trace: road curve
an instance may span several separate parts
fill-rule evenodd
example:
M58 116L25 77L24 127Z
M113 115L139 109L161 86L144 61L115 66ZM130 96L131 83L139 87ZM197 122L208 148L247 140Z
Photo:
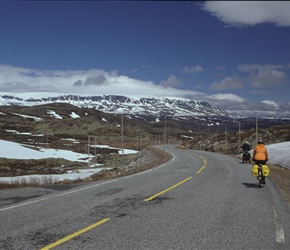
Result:
M67 190L55 190L51 187L44 188L26 189L25 197L21 197L21 191L15 190L14 196L7 197L6 190L0 190L0 216L1 222L0 249L30 249L111 249L167 249L290 249L290 212L288 204L282 199L269 179L265 186L259 190L257 181L251 174L251 164L241 164L239 159L220 154L202 151L180 149L169 146L165 146L166 150L174 156L171 161L151 170L130 176L115 179L98 181L90 184L79 185Z

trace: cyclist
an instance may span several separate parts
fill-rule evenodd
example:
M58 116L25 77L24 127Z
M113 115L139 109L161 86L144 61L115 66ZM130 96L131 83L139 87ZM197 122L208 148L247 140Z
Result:
M259 139L258 141L258 145L254 148L252 160L253 161L258 165L259 164L265 165L268 160L268 153L266 148L264 144L262 139ZM265 178L266 177L262 176L262 184L265 184Z
M241 146L241 147L243 151L243 157L242 155L243 160L243 164L244 162L245 161L250 160L250 156L251 157L249 153L249 152L251 149L251 148L247 141Z
M251 148L247 141L240 147L242 148L244 153L248 151L250 151Z

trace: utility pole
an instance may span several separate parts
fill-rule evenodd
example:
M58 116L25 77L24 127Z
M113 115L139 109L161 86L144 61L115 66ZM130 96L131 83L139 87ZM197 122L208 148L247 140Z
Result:
M88 136L88 144L87 148L88 152L88 166L89 168L89 164L90 152L90 136Z
M94 152L96 157L96 147L97 149L96 144L96 136L94 137L95 141L95 151Z
M256 115L256 145L258 142L258 119Z
M225 125L225 154L227 154L227 125Z
M164 151L163 155L164 161L165 159L165 146L167 137L166 139L167 135L166 134L166 114L165 116L165 124L164 137L164 149L163 153Z
M166 115L165 118L165 122L164 135L164 144L166 144L167 137L167 133L166 122Z
M122 137L122 168L124 171L124 159L123 155L124 151L124 140L123 125L123 114L122 112L121 119L121 127L122 133L121 131Z
M238 154L239 152L239 151L241 143L241 124L239 121L239 139L238 150Z

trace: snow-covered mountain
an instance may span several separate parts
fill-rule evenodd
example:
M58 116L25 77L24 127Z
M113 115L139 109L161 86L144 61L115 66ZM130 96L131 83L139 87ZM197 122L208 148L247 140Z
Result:
M0 105L9 106L17 105L26 106L32 106L59 102L62 103L68 103L80 107L95 108L106 113L122 114L127 115L145 117L151 117L155 119L161 116L169 116L176 119L183 119L186 117L191 117L196 116L200 117L204 116L208 117L219 116L231 116L228 112L217 107L212 107L209 103L196 101L190 99L166 97L159 98L155 97L151 97L115 95L88 95L45 93L34 93L16 94L0 93Z
M0 92L0 106L34 106L55 103L67 103L82 108L92 108L110 114L123 114L124 116L146 122L171 121L175 122L189 128L196 128L200 130L220 132L225 130L225 126L228 131L237 131L241 122L243 129L256 128L256 118L244 117L237 117L225 110L212 106L206 102L202 102L184 98L170 97L140 96L110 95L67 94L53 93L49 92L21 93L6 93ZM259 126L266 128L270 126L288 124L290 123L290 119L277 118L273 119L267 118L259 118Z

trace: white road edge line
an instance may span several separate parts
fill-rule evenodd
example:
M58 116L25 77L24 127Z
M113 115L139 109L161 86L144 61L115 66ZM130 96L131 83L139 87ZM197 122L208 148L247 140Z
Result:
M57 197L63 196L77 192L92 188L113 182L118 180L119 178L115 179L94 185L90 185L90 186L75 190L54 195L48 197L42 198L35 200L15 205L0 209L0 213L2 211L8 210L19 207L43 201ZM155 170L159 168L163 167L170 162L174 161L175 157L172 153L169 152L173 157L170 161L163 164L155 168L135 174L123 177L120 178L124 178L127 178L138 175L139 174L143 174L147 172Z
M30 204L36 203L42 201L48 200L53 198L63 196L74 193L82 191L88 189L93 188L97 186L99 186L113 182L119 180L117 179L113 179L115 180L106 181L108 182L99 183L95 185L91 185L83 188L71 191L66 192L59 194L52 194L52 195L48 197L42 198L27 202L16 205L15 205L0 209L0 213L2 211L8 210L19 207L24 206Z
M276 211L273 206L274 218L275 227L276 235L276 242L282 244L285 242L285 236L283 227L277 220L278 215L277 215Z

